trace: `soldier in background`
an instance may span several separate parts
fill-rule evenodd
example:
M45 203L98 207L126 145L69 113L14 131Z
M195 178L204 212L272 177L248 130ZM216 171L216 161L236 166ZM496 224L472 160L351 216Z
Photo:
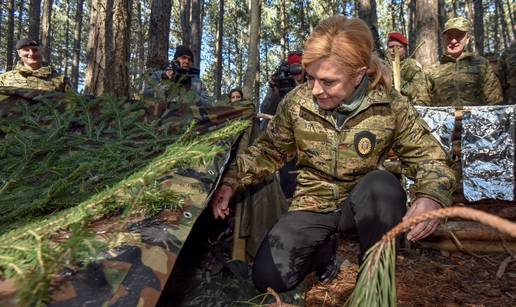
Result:
M485 58L465 51L465 49L470 39L471 22L463 17L458 17L447 20L443 33L443 46L445 46L445 51L439 63L435 64L427 71L431 87L432 106L470 106L493 105L502 103L503 99L501 85L490 64Z
M395 49L397 48L401 63L400 68L401 82L400 93L408 98L411 103L417 105L429 105L431 100L428 91L426 77L421 66L415 59L407 57L407 52L406 48L408 45L408 41L401 33L393 32L388 34L387 48L389 59L390 61L394 61L395 55Z
M516 104L516 39L511 41L511 43L508 49L505 50L502 55L500 60L501 68L501 78L502 86L504 94L504 100L505 104Z
M20 58L20 63L12 70L0 75L0 86L53 91L60 91L62 92L69 91L71 88L68 81L64 76L59 74L50 66L43 66L42 61L42 57L38 43L35 40L24 38L17 41L16 46L17 52Z

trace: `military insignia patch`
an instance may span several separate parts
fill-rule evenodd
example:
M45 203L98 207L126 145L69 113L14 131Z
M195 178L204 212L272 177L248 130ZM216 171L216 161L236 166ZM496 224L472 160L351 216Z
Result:
M376 136L372 133L368 131L362 131L358 133L357 133L354 138L354 146L356 151L360 157L365 158L369 156L371 154L375 147L376 143Z

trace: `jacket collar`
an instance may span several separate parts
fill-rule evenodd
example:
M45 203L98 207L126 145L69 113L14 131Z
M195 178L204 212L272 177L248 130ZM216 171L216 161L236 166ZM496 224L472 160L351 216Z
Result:
M324 110L319 107L315 98L312 94L310 89L307 83L304 83L296 94L296 99L299 99L302 108L320 117L330 123L338 130L340 130L337 126L336 120L332 114L334 110ZM349 116L344 122L344 128L347 121L357 115L374 105L385 104L390 104L393 98L381 89L369 89L361 105L353 112Z
M474 55L473 53L469 52L464 52L457 58L455 58L451 56L448 54L443 54L443 55L440 60L441 63L446 63L451 62L455 63L467 58L473 57Z
M33 70L24 66L22 63L18 63L15 68L20 74L26 77L31 76L46 78L52 74L52 68L49 66L43 66L37 70Z

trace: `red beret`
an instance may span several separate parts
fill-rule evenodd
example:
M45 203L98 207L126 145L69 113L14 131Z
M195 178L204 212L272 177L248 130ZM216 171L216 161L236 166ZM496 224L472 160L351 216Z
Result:
M288 57L288 64L291 65L296 63L301 64L302 62L302 55L295 53L297 54L290 54Z
M392 32L388 34L388 41L390 41L394 40L399 42L405 46L409 45L408 44L408 42L407 38L400 33L398 32Z

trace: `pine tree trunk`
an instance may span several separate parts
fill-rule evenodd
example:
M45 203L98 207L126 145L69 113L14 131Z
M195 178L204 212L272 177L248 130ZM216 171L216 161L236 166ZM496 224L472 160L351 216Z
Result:
M0 0L0 8L3 8L1 9L0 10L0 46L3 36L3 31L2 33L3 27L2 28L3 23L3 19L4 15L3 16L4 10L4 1L2 0ZM0 61L1 61L3 60L0 57ZM0 63L1 66L1 62ZM5 65L4 66L5 68Z
M182 44L186 46L190 46L191 42L191 28L190 24L191 16L191 0L182 0L180 1L181 7L181 18L182 40Z
M18 24L17 39L19 39L23 37L24 36L23 25L24 25L23 18L24 13L25 1L24 0L20 0L19 4L18 15Z
M376 5L376 0L358 0L359 6L358 16L368 24L372 33L375 44L375 50L381 54L382 46L379 36L378 29L378 23Z
M113 9L113 39L112 44L114 52L114 70L108 68L108 71L112 71L117 78L112 78L114 82L113 87L113 92L115 97L129 97L129 85L130 81L129 74L129 66L128 68L130 49L130 43L131 0L114 0ZM106 52L109 52L109 48Z
M307 23L306 10L304 0L300 0L299 3L299 8L300 30L304 32L302 32L302 41L305 41L307 38L309 34L310 28Z
M40 27L41 4L41 0L30 0L29 5L29 28L28 37L32 39L37 40L39 41Z
M8 5L8 30L7 37L6 60L6 71L12 70L14 66L15 61L13 56L15 52L14 47L14 15L15 5L14 0L9 0Z
M400 11L399 20L402 31L403 36L407 36L408 31L407 26L405 20L405 2L406 1L402 0L400 2Z
M82 28L83 22L83 14L84 0L77 0L76 14L75 17L76 26L74 32L74 44L72 57L71 78L71 82L73 87L77 92L79 80L79 70L81 47Z
M140 78L139 77L138 89L140 92L143 88L143 83L144 79L143 78L145 71L145 29L144 31L145 26L144 17L142 13L142 8L141 1L135 1L137 5L138 25L138 44L137 48L138 60L138 71Z
M66 7L66 13L65 30L64 28L65 34L65 44L64 51L65 53L63 66L64 66L63 72L65 77L69 76L68 75L68 71L69 53L70 45L69 47L70 41L69 34L70 28L69 21L71 17L70 14L70 7L71 7L70 3L65 3Z
M499 33L499 18L500 18L498 5L495 4L495 8L494 25L494 29L493 34L494 32L493 40L494 53L499 54L500 52L500 48L499 44L500 40Z
M40 42L43 58L43 62L50 63L51 48L50 44L52 35L51 33L52 29L51 28L51 24L52 6L53 0L43 0L43 12L41 22L41 42Z
M201 25L201 10L202 0L192 0L191 5L191 49L194 55L193 64L196 67L200 67L201 43L202 30Z
M416 0L410 0L409 7L409 37L408 35L409 43L409 50L411 54L413 53L416 47L416 38L417 40L416 33Z
M428 67L437 61L438 37L436 29L438 29L438 9L437 0L418 0L416 8L416 39L418 45L424 41L424 45L416 50L415 55L416 60L419 61L424 68Z
M438 0L438 22L439 26L438 35L438 57L440 58L443 54L443 48L444 50L443 43L443 35L444 25L446 21L447 15L446 11L445 2L444 0Z
M482 56L484 55L484 26L483 19L484 15L483 6L482 0L473 0L474 8L474 27L475 45L476 53Z
M85 82L85 90L86 94L99 95L112 92L113 88L113 73L111 70L114 64L112 50L113 52L112 41L112 14L107 13L113 11L113 0L91 0L90 13L90 27L87 48L87 64Z
M222 72L222 63L223 59L222 57L224 25L223 20L224 22L224 0L219 0L218 16L217 25L217 37L216 56L215 79L214 94L216 98L220 98L221 94Z
M257 96L255 92L256 79L258 68L258 60L259 54L258 50L259 44L260 20L261 8L261 0L250 0L251 7L250 12L251 16L250 25L250 36L249 40L247 68L245 74L243 91L245 96L249 99L254 100Z
M286 9L285 0L281 0L279 3L280 9L279 8L280 20L280 41L281 55L281 59L283 60L287 59L287 51L288 49L287 44L287 40L286 19Z
M171 10L172 2L169 0L152 0L151 13L149 24L149 42L148 51L147 68L158 69L164 67L168 62L169 36L171 14Z
M501 16L500 20L502 28L502 33L504 45L504 48L508 48L510 43L510 41L509 32L508 32L506 19L504 6L502 1L496 1L499 7L500 16Z
M511 6L511 0L507 0L506 2L507 10L509 14L510 26L511 26L512 34L513 39L516 39L516 29L515 22L516 10L513 10Z

